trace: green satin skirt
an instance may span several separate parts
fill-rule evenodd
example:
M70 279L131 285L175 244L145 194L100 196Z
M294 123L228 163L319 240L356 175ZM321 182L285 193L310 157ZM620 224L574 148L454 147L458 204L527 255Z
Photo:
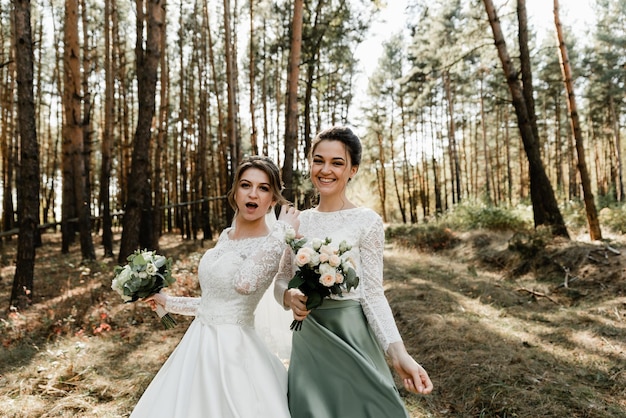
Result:
M409 418L408 413L399 394L381 348L368 324L360 303L353 300L342 301L326 299L321 306L313 310L305 320L300 331L293 332L293 342L288 374L288 389L289 407L292 418Z

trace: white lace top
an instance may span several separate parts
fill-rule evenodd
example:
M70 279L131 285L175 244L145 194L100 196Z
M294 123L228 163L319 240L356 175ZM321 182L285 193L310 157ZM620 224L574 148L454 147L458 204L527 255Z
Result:
M204 254L199 263L198 276L202 297L183 297L167 296L165 309L173 314L194 315L206 325L231 324L254 327L254 311L265 291L271 283L278 268L281 257L286 247L284 233L287 225L280 221L275 223L269 235L260 237L232 240L228 234L233 228L226 228L221 234L215 246Z
M308 239L318 238L323 239L329 237L336 246L343 240L353 246L349 254L357 264L356 270L360 280L358 287L350 292L343 292L343 296L330 295L335 299L357 299L360 303L374 334L385 352L390 344L401 340L391 309L384 294L383 281L383 265L384 231L381 217L371 209L365 208L354 208L332 212L319 212L315 209L311 209L301 212L299 233ZM291 251L289 248L285 253L276 281L275 290L275 297L282 304L284 291L288 288L288 283L295 272L295 266L292 261Z

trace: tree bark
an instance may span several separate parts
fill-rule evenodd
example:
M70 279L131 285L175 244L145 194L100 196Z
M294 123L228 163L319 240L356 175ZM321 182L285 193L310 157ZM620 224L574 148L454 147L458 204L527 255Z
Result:
M101 158L100 181L99 202L102 219L102 243L105 257L113 257L113 241L111 207L110 196L110 180L112 164L113 143L114 101L114 73L112 61L111 37L112 25L112 11L115 0L105 0L104 9L104 55L105 91L104 116L104 123L101 146Z
M224 0L224 31L225 35L224 39L226 59L227 97L228 108L227 117L227 126L226 131L229 142L230 172L228 187L229 185L229 189L232 181L232 176L241 159L241 150L240 137L237 122L238 118L237 105L237 95L236 54L237 50L232 40L231 15L230 0ZM232 213L228 210L229 215Z
M73 148L72 137L80 134L80 132L75 132L77 128L71 114L72 108L68 110L69 102L74 99L73 94L68 91L71 86L71 82L67 78L69 75L69 70L65 69L67 57L71 56L70 49L66 47L67 53L64 49L63 55L59 59L63 69L59 69L59 86L64 86L62 91L58 92L63 96L64 115L62 125L62 142L61 147L62 151L61 166L62 164L61 231L62 237L61 252L65 254L69 253L69 248L75 241L78 224L71 220L77 218L78 211L77 207L75 187L77 183L73 181ZM68 18L66 11L66 20L64 32L66 37L73 25L67 22ZM72 36L77 39L77 33ZM64 76L66 79L61 80Z
M222 101L219 88L220 84L217 72L213 41L211 31L208 2L205 0L203 8L205 16L204 18L208 44L207 47L210 67L212 78L213 93L216 99L217 123L217 142L218 166L219 180L217 184L219 188L219 194L223 196L228 192L230 182L228 166L228 138L225 134ZM221 214L224 219L228 219L230 213L228 204L221 204L216 211Z
M528 112L529 122L537 142L540 142L535 109L534 94L534 89L531 66L530 53L528 46L528 34L526 0L517 0L517 12L519 32L518 33L518 40L520 51L520 67L522 79L522 90Z
M143 43L144 7L143 0L137 0L137 38L136 49L138 92L138 112L137 125L133 141L131 173L128 183L128 194L123 223L123 229L118 262L124 263L129 255L141 246L147 248L152 244L152 233L151 214L152 210L149 155L152 122L155 115L156 82L161 51L161 39L165 13L163 0L147 0L147 21L146 42L145 49Z
M559 209L552 187L546 174L541 157L538 141L533 132L528 109L521 86L517 78L517 72L508 53L498 17L492 0L483 0L493 33L495 43L511 95L524 148L528 161L531 198L533 209L535 226L544 225L550 227L553 234L569 238L568 232Z
M558 0L554 0L554 16L557 39L560 53L559 56L565 87L568 97L567 103L570 117L570 121L575 141L575 146L577 153L577 167L580 174L587 219L589 228L589 232L591 240L602 240L602 235L597 212L591 187L591 182L586 163L584 147L578 112L576 103L571 70L569 59L559 15L559 4Z
M381 215L383 222L387 222L386 199L386 186L387 182L386 175L386 171L385 167L386 163L385 150L382 132L375 132L377 139L377 144L378 154L375 163L376 175L379 194L379 199L381 207Z
M163 228L163 206L165 202L163 194L163 174L168 172L163 170L167 164L167 154L166 150L167 144L168 114L169 92L169 68L167 62L167 32L166 27L168 21L164 20L161 39L160 74L159 108L157 126L158 128L156 146L154 152L154 203L152 219L153 223L152 242L151 247L158 251L159 247L159 241ZM166 7L166 0L164 0L163 7Z
M80 239L81 253L83 260L95 260L95 252L91 235L91 227L90 198L87 187L86 167L84 153L83 120L81 113L81 106L82 102L81 87L80 55L78 37L78 0L65 0L64 60L64 74L63 103L65 112L64 139L67 149L63 155L71 160L66 167L70 170L65 172L64 182L72 182L73 197L67 196L68 200L73 201L78 221L78 227Z
M15 125L14 100L16 72L15 67L15 47L6 52L9 56L9 61L6 66L6 76L2 81L7 87L0 98L2 102L2 112L0 116L0 152L2 156L2 190L3 194L2 199L2 229L6 231L15 228L14 185L15 161L13 154L16 147L14 137ZM13 18L11 28L13 32L15 31L14 24ZM6 53L1 48L0 53ZM5 47L2 42L0 48ZM5 239L11 240L10 236Z
M253 155L257 155L259 153L258 140L258 134L256 124L256 109L255 105L256 95L255 91L256 73L255 69L256 65L255 56L257 48L255 41L254 12L254 8L255 4L254 0L250 0L249 3L249 66L249 90L250 88L249 101L251 131L250 135L251 149Z
M299 69L302 41L303 15L303 0L295 0L291 29L291 43L288 61L287 76L286 108L285 123L285 133L284 156L282 172L282 178L285 185L284 195L287 200L292 201L295 196L293 176L293 168L294 154L297 142L297 133L298 91Z
M461 193L460 172L458 154L456 139L454 113L454 97L453 95L449 72L445 71L443 75L443 81L445 92L447 105L446 110L447 110L448 124L447 135L449 143L450 169L452 196L452 204L461 203Z
M33 85L33 50L31 24L30 0L14 0L14 11L18 109L18 121L20 141L19 182L17 197L19 232L15 274L11 293L10 304L19 308L25 308L32 301L34 285L35 248L37 229L39 222L39 165Z

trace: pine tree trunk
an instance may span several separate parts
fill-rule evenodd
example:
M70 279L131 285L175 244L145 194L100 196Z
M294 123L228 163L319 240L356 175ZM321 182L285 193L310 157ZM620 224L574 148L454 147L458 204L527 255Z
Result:
M232 39L231 8L229 0L224 0L224 39L226 67L227 91L227 107L228 105L226 131L229 147L229 159L230 163L228 181L228 188L230 188L232 181L232 176L241 159L241 152L240 135L238 130L237 91L237 83L236 64L237 50L235 44ZM234 213L231 207L227 207L227 216L230 219Z
M541 157L538 141L534 134L530 121L529 110L525 101L523 92L517 77L517 72L508 53L498 17L492 0L483 0L494 36L494 40L511 95L525 152L527 157L529 170L531 199L533 207L535 226L544 225L549 226L555 235L570 238L561 214L550 182L546 174Z
M217 154L218 178L219 194L224 197L228 191L230 180L229 172L227 164L228 158L228 136L225 135L223 106L219 88L220 84L218 79L214 49L214 44L212 39L207 0L205 0L203 9L205 16L205 30L207 34L208 45L207 45L209 61L212 77L213 93L216 99L217 115ZM222 219L228 219L228 214L233 213L229 208L227 203L218 202L216 212L222 215Z
M109 192L112 163L113 143L114 143L113 134L114 110L114 75L111 44L112 20L112 15L114 0L104 0L104 55L105 91L104 114L104 125L102 137L101 148L100 184L99 197L99 202L102 219L102 243L105 257L113 257L113 239L110 190Z
M80 113L80 96L79 81L74 78L79 73L78 62L79 58L77 24L77 1L65 0L65 15L64 44L62 60L63 66L63 101L64 117L62 147L62 205L61 209L62 253L67 254L70 246L74 241L78 225L74 220L78 218L79 210L77 199L78 194L76 188L80 181L74 181L74 177L83 173L75 173L75 145L80 141L76 138L81 136L79 123Z
M0 98L2 103L0 117L0 150L2 162L2 230L7 231L15 228L15 218L14 197L13 193L14 185L15 160L12 154L15 147L14 143L16 135L14 107L14 94L16 90L15 86L16 74L15 65L6 65L1 68L2 82L8 87L3 90L3 94ZM15 63L14 48L10 48L10 51L3 51L4 43L0 43L0 53L8 55L10 60ZM10 236L5 239L11 240Z
M26 308L33 298L36 235L39 222L39 167L33 82L33 49L31 27L30 0L15 0L13 4L14 10L17 79L18 121L20 141L19 182L17 197L19 233L16 263L16 268L10 300L10 304L19 308Z
M450 173L450 177L452 193L452 204L461 203L461 195L460 172L458 157L458 153L456 141L454 109L454 96L452 90L449 73L446 71L444 74L444 87L446 96L448 124L447 135L449 143Z
M65 112L64 136L68 146L67 155L70 160L67 166L69 175L63 182L73 182L73 199L78 220L78 227L80 239L81 253L83 260L95 260L95 252L91 235L90 202L87 185L87 174L84 151L83 120L81 113L81 84L80 55L78 37L78 0L65 0L64 75L64 92L63 101Z
M298 84L299 76L299 68L302 43L303 13L303 0L295 0L291 29L291 42L289 54L287 73L286 110L285 119L285 132L284 157L282 171L282 178L285 186L284 195L287 200L293 201L295 194L293 176L294 153L296 149L297 141Z
M554 0L554 17L560 54L559 56L566 90L568 98L567 102L571 125L574 136L577 155L577 165L581 180L584 200L590 236L591 240L602 240L602 235L597 212L591 187L591 182L586 163L583 140L580 125L573 84L572 76L567 47L565 43L559 16L559 4L558 0Z
M165 203L165 198L163 194L163 179L168 171L163 169L167 167L167 141L169 90L169 69L167 61L167 20L164 20L161 39L160 74L159 109L158 113L156 146L154 150L154 177L153 175L154 193L153 222L152 241L151 247L157 251L159 248L159 239L163 230L163 207Z
M156 83L161 50L161 39L165 13L163 0L147 0L147 20L146 43L145 50L143 44L144 6L143 0L137 0L137 39L136 48L139 113L133 143L131 173L128 183L128 194L123 223L123 229L118 262L124 263L129 255L141 246L146 248L152 244L152 231L151 216L152 211L149 154L151 138L151 127L155 112Z
M387 222L386 199L386 183L387 183L385 166L386 162L384 142L382 136L381 132L376 132L378 153L377 158L375 165L378 189L379 193L379 199L381 207L380 212L383 222Z

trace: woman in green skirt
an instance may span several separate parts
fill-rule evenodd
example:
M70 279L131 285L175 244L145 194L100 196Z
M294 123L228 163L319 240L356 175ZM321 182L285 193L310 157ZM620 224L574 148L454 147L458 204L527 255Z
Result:
M384 231L381 217L371 209L358 207L346 197L346 187L358 170L361 157L361 144L359 139L348 127L332 127L318 134L312 144L310 164L311 181L319 194L319 202L316 207L301 212L299 234L309 242L330 239L334 245L344 241L352 248L347 252L360 280L357 288L344 289L341 295L332 294L323 301L322 305L312 310L306 308L307 296L297 288L288 289L288 284L297 269L292 253L287 252L292 260L285 258L275 284L275 297L287 309L291 309L296 320L303 321L300 330L293 332L292 347L288 376L289 407L292 418L403 418L409 416L396 387L385 358L386 353L408 392L427 394L432 391L433 385L426 371L408 354L397 328L383 288L383 263Z

